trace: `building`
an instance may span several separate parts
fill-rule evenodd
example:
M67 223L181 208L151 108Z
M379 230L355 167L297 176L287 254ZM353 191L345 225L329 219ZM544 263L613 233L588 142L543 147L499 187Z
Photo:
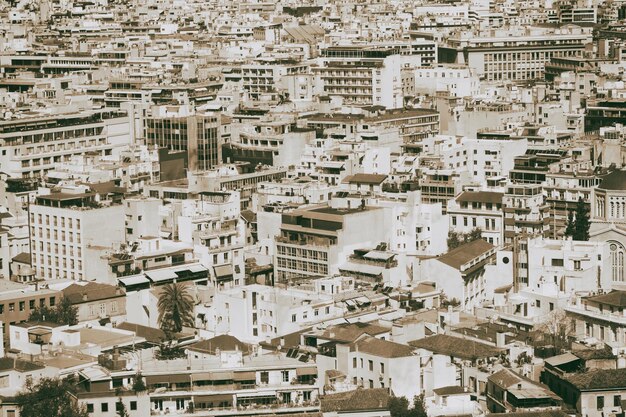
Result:
M221 120L219 114L206 113L192 110L187 106L154 106L151 110L151 114L145 117L145 138L149 144L155 144L173 151L187 151L188 168L190 172L207 170L217 166L221 160L222 133L220 127Z
M463 234L468 234L474 229L480 229L482 238L495 246L501 245L504 241L503 237L504 233L503 220L503 194L498 192L486 191L464 191L453 199L448 201L447 213L450 220L450 225L449 230Z
M353 250L366 244L373 246L385 241L387 233L385 211L379 208L366 206L340 209L325 205L310 207L282 213L282 222L280 228L280 236L276 236L275 263L275 278L279 282L306 277L326 276L338 272L338 266L346 260ZM367 229L362 228L362 224L372 225Z
M3 171L13 177L23 178L34 177L43 177L59 163L68 162L72 156L95 152L101 155L109 155L113 150L133 142L134 138L131 131L127 113L119 110L102 110L100 111L87 111L6 119L0 122L0 144L3 150L0 154L0 162Z
M125 242L124 205L112 203L102 204L96 198L97 194L85 186L64 188L60 191L38 196L34 203L30 205L30 234L32 255L32 265L38 277L49 279L95 280L108 276L108 265L99 258L103 250L111 250ZM108 219L106 223L101 220Z
M562 400L547 387L529 379L509 369L504 369L489 376L487 380L487 407L491 413L522 412L543 411L552 409L558 411L561 407Z
M584 32L580 28L544 29L536 27L528 27L517 33L513 29L501 30L493 30L489 33L479 33L465 32L459 35L449 37L446 45L439 48L439 62L449 62L468 65L487 81L497 81L510 80L516 82L543 79L545 74L545 64L550 62L553 57L567 57L582 56L586 46L592 42L591 33Z
M123 322L126 317L126 298L124 292L119 288L111 285L92 282L86 283L74 283L62 289L63 297L68 299L73 307L77 308L77 318L78 322L86 322L95 321L102 324Z
M585 297L577 297L576 303L565 308L569 317L575 321L575 327L574 332L578 340L588 340L593 339L619 349L626 346L626 291L619 290L615 290L607 293L592 295Z

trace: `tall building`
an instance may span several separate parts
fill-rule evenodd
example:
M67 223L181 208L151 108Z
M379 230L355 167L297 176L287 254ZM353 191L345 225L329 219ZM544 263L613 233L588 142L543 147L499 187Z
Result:
M188 156L188 170L192 172L208 170L218 165L220 161L222 145L220 123L220 115L195 111L187 106L156 106L152 108L151 115L145 118L145 135L149 144L154 144L175 151L186 151Z
M113 149L132 143L132 138L127 113L119 110L100 110L96 111L83 111L61 114L0 120L0 166L2 171L13 177L42 177L57 164L69 161L72 156L95 152L101 155L110 155Z
M107 275L99 268L107 263L100 261L101 249L114 248L125 241L125 216L124 207L120 204L104 205L95 200L97 194L84 186L38 196L30 208L30 229L32 266L40 278L53 279L94 280Z

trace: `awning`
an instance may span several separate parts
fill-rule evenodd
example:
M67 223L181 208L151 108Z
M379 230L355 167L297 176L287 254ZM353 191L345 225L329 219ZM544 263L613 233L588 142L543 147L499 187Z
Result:
M251 381L256 380L256 373L253 371L248 371L246 372L235 372L233 376L233 380L236 381Z
M232 280L233 276L233 268L231 264L228 264L224 265L214 266L215 275L218 282L221 281Z
M261 392L257 391L255 392L237 393L237 398L252 398L267 397L276 398L276 393L275 391L267 392L269 391Z
M233 396L230 394L217 394L215 395L203 395L194 397L194 403L217 403L226 402L233 403Z
M213 381L217 381L232 380L234 376L232 372L212 372L211 371L209 380Z
M146 384L149 385L171 383L189 383L190 379L189 374L164 374L162 375L154 375L146 376Z
M296 371L296 375L299 376L313 375L317 375L317 368L315 367L304 367L302 368L297 368Z

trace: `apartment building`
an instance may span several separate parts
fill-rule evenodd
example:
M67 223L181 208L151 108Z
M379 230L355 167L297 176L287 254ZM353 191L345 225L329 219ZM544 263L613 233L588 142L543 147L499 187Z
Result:
M296 332L308 326L327 320L341 317L344 312L343 305L336 304L332 294L326 294L320 290L322 286L329 289L333 285L321 284L316 288L309 290L273 287L254 284L243 287L229 289L217 293L214 298L212 308L211 330L218 334L230 334L241 340L252 342L260 342Z
M429 109L416 109L394 108L381 110L373 108L363 113L352 114L344 113L317 113L303 117L306 126L315 129L320 136L327 129L335 129L345 132L345 136L353 137L359 132L377 131L379 129L398 129L402 143L411 143L418 142L439 132L439 112Z
M3 280L0 289L0 320L2 323L2 332L4 344L8 347L10 338L9 326L27 321L32 311L43 306L48 307L53 307L59 302L63 295L60 291L47 288L42 288L37 290L33 290L27 285L6 280Z
M567 315L575 321L575 334L578 340L585 340L594 339L600 342L605 343L611 347L620 349L626 346L626 291L622 290L613 290L613 291L600 293L584 297L577 297L575 304L566 306Z
M471 232L475 228L480 228L482 238L492 244L498 246L503 243L503 235L504 229L503 220L503 194L499 192L485 191L464 191L455 198L448 201L447 213L450 220L449 230L464 234Z
M503 369L491 375L487 379L486 395L487 399L487 408L492 413L525 412L553 410L560 410L562 405L562 400L545 386L521 375L509 369Z
M556 231L558 226L555 221L554 212L554 208L547 203L543 193L544 189L540 184L516 184L507 186L502 200L503 204L504 224L504 243L509 244L513 242L518 236L556 236Z
M440 46L440 62L466 63L487 81L500 81L507 80L519 82L545 78L545 64L550 62L553 57L569 57L582 56L586 46L592 42L591 33L577 28L546 29L535 27L531 27L517 33L511 29L503 30L493 30L489 33L476 33L466 32L448 37L446 46Z
M344 104L366 106L379 105L390 109L403 107L404 103L401 69L406 66L421 66L421 57L417 55L400 55L400 49L396 47L378 47L354 45L352 46L333 46L323 49L318 60L318 66L311 68L316 78L316 89L318 94L323 95L340 97Z
M103 250L112 249L125 242L124 206L120 204L102 204L96 200L97 194L86 187L65 187L60 191L38 196L30 206L30 230L32 266L35 270L38 277L48 279L97 280L108 276L108 267L106 262L100 259Z
M363 206L356 208L339 209L325 204L306 208L302 208L283 213L280 229L280 236L276 236L275 263L275 276L278 282L305 277L324 276L338 272L338 265L347 259L354 249L365 245L374 246L387 240L387 226L388 220L385 215L385 211L379 208ZM364 224L372 225L366 229L361 226Z
M281 81L285 76L304 75L309 74L309 64L298 62L292 58L271 58L258 59L255 63L241 65L241 78L244 90L247 94L250 100L255 101L266 100L278 101L281 87Z
M220 125L221 121L219 114L206 113L192 110L189 106L153 106L149 115L144 118L145 128L145 138L149 144L155 144L173 151L187 151L188 165L189 171L202 171L210 169L218 165L221 160L221 151L222 141Z
M3 149L0 153L0 163L2 171L13 177L42 177L57 164L69 161L72 156L95 152L101 155L108 155L115 149L132 143L134 139L130 127L127 113L119 110L86 111L59 114L32 116L6 119L0 122L0 145Z

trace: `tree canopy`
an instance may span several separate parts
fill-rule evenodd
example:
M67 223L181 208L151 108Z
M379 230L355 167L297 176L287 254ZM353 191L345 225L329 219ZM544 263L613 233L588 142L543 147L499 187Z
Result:
M590 236L589 235L590 224L589 215L589 211L586 204L582 198L579 198L575 210L570 210L568 214L568 218L565 232L565 236L572 237L573 240L582 241L588 241Z
M52 308L48 307L44 305L34 309L30 314L29 321L46 321L59 324L70 325L74 325L78 323L78 317L77 319L78 309L74 306L73 306L68 298L62 297L60 301Z
M19 408L21 417L88 417L89 415L86 409L78 404L74 395L75 391L72 379L48 378L42 378L37 384L33 384L31 380L27 380L24 390L15 397Z
M193 313L194 301L187 288L183 283L173 283L164 286L157 305L159 313L158 319L161 329L167 334L180 333L184 326L193 326L194 322Z
M482 229L476 227L468 233L460 233L452 231L449 232L447 242L448 250L454 249L462 245L482 238Z
M409 402L406 397L391 397L388 404L391 417L427 417L427 413L425 408L424 399L423 395L418 396L414 397L413 406L409 408Z

